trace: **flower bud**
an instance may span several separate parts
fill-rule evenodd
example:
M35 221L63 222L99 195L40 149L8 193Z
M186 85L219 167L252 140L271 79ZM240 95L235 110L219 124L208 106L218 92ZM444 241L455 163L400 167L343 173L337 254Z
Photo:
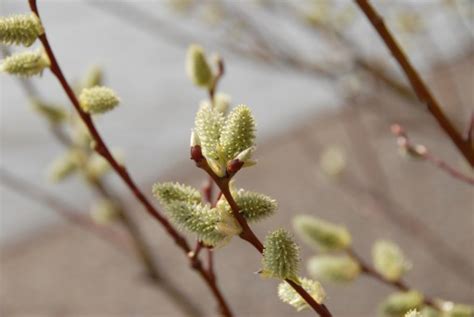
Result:
M174 202L186 202L192 204L199 204L202 200L200 192L196 189L190 186L185 185L177 183L168 182L164 183L157 183L153 185L152 191L154 196L159 200L162 205L168 205Z
M190 141L190 147L195 147L193 146L201 145L198 134L193 130L192 131Z
M45 103L38 99L34 99L33 101L32 99L32 108L50 122L50 123L55 124L62 122L67 118L67 113L62 107Z
M237 193L233 194L235 200L239 208L240 213L244 216L247 221L252 222L256 222L273 215L278 207L276 200L268 196L258 193L244 190L240 189ZM218 203L218 207L226 210L230 210L230 207L225 198L221 198Z
M119 99L115 92L111 89L106 87L100 86L95 86L95 87L83 89L79 97L80 104L82 109L86 112L93 114L97 114L104 113L111 110L116 107L119 103Z
M380 306L380 310L383 315L389 317L397 317L402 316L411 310L420 308L423 303L423 295L416 291L409 291L403 292L394 293L390 295L384 300Z
M203 48L200 46L195 44L191 44L188 49L186 60L186 71L189 77L195 85L202 87L211 87L213 80L213 75L205 56Z
M195 120L195 127L194 131L199 139L201 144L203 155L208 159L212 159L216 161L220 161L220 149L219 140L224 122L224 116L220 113L211 108L209 105L202 105L199 109L196 115Z
M106 199L107 200L102 200L95 202L91 208L90 214L95 223L102 225L108 224L117 219L120 214L118 209L116 205L113 201Z
M344 152L340 147L332 146L324 150L320 158L320 167L323 172L329 176L336 176L342 173L346 166L346 160Z
M320 256L316 256L310 259L307 264L308 272L314 277L319 279L323 279L334 282L350 282L357 278L360 274L361 270L360 266L355 260L348 256L342 256L322 255Z
M82 82L82 87L85 88L91 88L93 87L102 85L103 79L103 72L101 68L97 66L93 66L95 67L90 68L86 76Z
M256 148L253 146L247 149L246 149L238 154L234 159L244 163L243 166L244 167L249 167L257 164L257 161L251 159L254 151L255 151Z
M228 110L230 106L231 98L229 95L222 93L217 93L214 97L214 109L219 112L223 114L223 115L227 114Z
M220 217L218 222L216 225L216 230L226 236L232 237L241 233L242 229L240 225L230 211L217 208Z
M28 14L16 15L8 17L4 17L0 18L0 43L7 45L21 45L28 47L32 45L40 35L42 35L44 32L41 22L37 15L33 13Z
M71 150L71 151L53 161L49 168L49 178L54 182L59 182L65 179L75 173L78 169L82 162L85 158L83 157L83 153L77 150Z
M295 229L303 240L309 245L323 251L333 251L345 249L351 245L352 237L345 227L340 226L330 223L318 218L306 215L301 215L294 218L293 223Z
M212 246L217 246L228 241L229 237L221 231L217 229L221 219L220 215L216 209L208 207L210 205L192 204L188 202L178 200L166 205L165 210L173 223L181 229L187 230L196 234L198 239L202 241L207 245Z
M309 307L306 301L286 282L281 282L278 287L278 293L279 297L283 302L288 304L294 307L298 311L302 310ZM301 285L303 288L317 303L322 304L326 297L326 293L322 286L319 282L315 281L305 278L300 278Z
M224 125L220 139L220 144L225 155L226 161L231 160L242 152L254 146L255 140L255 121L249 107L244 105L239 105L232 110L227 119Z
M35 75L42 74L44 69L50 66L50 60L42 49L35 51L28 51L14 54L4 59L0 67L0 71L19 76L24 77L30 77Z
M219 177L224 177L226 174L226 170L227 172L226 166L219 161L213 160L215 159L208 158L207 161L210 167L215 174Z
M264 243L264 247L262 264L263 264L262 276L267 277L283 279L288 279L298 281L297 272L298 274L299 256L299 249L292 237L285 229L278 229L267 236Z
M398 246L390 241L380 240L375 243L372 250L372 254L374 266L378 273L385 277L388 281L395 281L399 280L406 271L408 271L411 265L405 258L402 252Z

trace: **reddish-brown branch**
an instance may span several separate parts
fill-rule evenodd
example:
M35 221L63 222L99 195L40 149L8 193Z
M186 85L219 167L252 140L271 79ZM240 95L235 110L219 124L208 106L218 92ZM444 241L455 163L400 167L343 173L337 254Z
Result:
M403 281L401 279L393 281L388 280L379 273L372 267L364 261L362 257L361 257L352 249L348 249L347 252L359 265L361 269L362 273L375 279L382 283L395 288L401 291L405 292L413 289ZM439 309L434 300L426 296L423 296L423 300L425 305L429 306L435 309Z
M113 169L129 188L135 196L138 201L143 205L148 213L159 222L178 245L187 255L191 250L186 240L171 224L150 202L138 187L129 174L125 167L116 161L105 142L96 128L90 115L83 111L78 100L66 79L58 63L47 38L46 33L43 33L39 38L50 61L50 70L56 77L91 135L95 143L94 150L106 160L111 165ZM230 309L216 284L203 267L198 258L197 264L192 266L198 273L203 278L215 297L224 316L232 316ZM37 7L36 0L29 0L29 4L32 11L40 18L40 15Z
M200 251L202 250L203 246L203 245L202 241L197 240L196 243L194 250L189 252L188 255L190 259L191 266L193 266L198 265L197 260L198 262Z
M126 208L121 200L111 191L107 187L101 180L93 179L89 179L87 175L84 175L93 189L103 198L111 200L117 205L119 213L119 219L129 233L135 247L135 252L145 269L150 282L159 290L165 293L171 301L175 302L176 306L187 315L192 316L202 316L201 310L179 289L165 276L161 274L152 251L138 225L133 218L130 210ZM49 129L51 133L59 143L67 149L70 149L75 146L72 140L65 132L60 124L50 122ZM29 99L34 100L39 99L39 94L35 87L28 79L20 78L21 85ZM57 213L63 216L66 220L71 220L72 223L82 226L87 223L88 218L82 221L73 221L79 217L87 217L80 214L76 215L63 214L68 210L63 210L56 210ZM23 187L24 192L20 193L34 199L35 197L34 192L28 192L28 188ZM104 229L103 235L107 237L107 232L108 228L100 226L97 230ZM6 183L10 188L20 190L20 188L13 188L14 184ZM66 216L74 216L70 219ZM17 178L10 174L13 179ZM21 180L17 180L21 185Z
M207 248L207 253L208 265L207 269L210 276L215 282L216 279L216 275L214 269L214 263L213 248L209 248L211 247Z
M440 104L431 92L398 44L386 26L382 18L368 0L354 0L358 5L380 36L404 72L421 103L426 105L428 109L443 130L452 141L471 166L474 167L474 149L470 143L462 137L461 133L457 130L453 124L444 113Z
M229 182L238 170L228 171L226 176L221 178L215 174L208 164L206 159L203 157L200 146L194 146L191 150L191 159L195 161L196 165L207 173L214 181L224 196L231 207L232 213L238 222L242 230L239 236L244 240L250 243L259 253L263 254L264 247L262 243L252 230L243 216L240 212L239 208L232 195L229 186ZM308 304L312 309L322 317L331 317L332 315L325 305L317 303L311 295L306 292L301 286L290 280L285 280Z
M202 191L206 202L212 204L213 192L213 181L210 175L203 186Z
M78 114L88 129L94 141L95 141L94 150L106 160L107 160L118 175L126 184L136 197L144 206L148 213L162 224L168 233L172 236L176 243L184 249L190 249L186 241L172 226L153 206L139 189L124 166L120 165L113 156L105 142L100 135L96 128L90 115L82 110L78 100L63 74L47 39L46 34L42 34L40 39L47 54L50 60L51 64L50 68L52 72L57 78L72 103ZM32 5L32 9L37 15L36 5ZM30 0L30 3L35 3L35 0Z
M412 155L419 159L428 161L438 168L444 171L453 177L466 183L470 185L474 186L474 178L464 174L453 167L445 161L437 157L430 152L425 146L417 144L418 145L412 144L407 134L403 128L397 124L393 124L391 128L392 133L397 136L397 141L399 146L403 149L410 155Z

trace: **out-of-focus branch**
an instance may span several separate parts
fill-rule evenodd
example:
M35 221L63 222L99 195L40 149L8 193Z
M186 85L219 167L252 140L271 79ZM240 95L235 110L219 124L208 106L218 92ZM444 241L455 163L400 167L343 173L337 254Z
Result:
M366 196L372 200L371 210L399 228L403 233L408 235L428 252L433 259L435 259L452 273L459 277L459 281L469 284L474 282L474 277L472 264L465 257L463 253L460 253L453 249L437 231L432 229L416 216L413 211L408 209L399 202L393 197L387 195L383 186L366 185L364 181L354 176L345 173L338 181L334 187L339 195L350 201L352 205L354 199L356 204L360 204L360 197ZM310 158L315 158L322 149L322 144L314 135L310 141L308 133L304 132L299 138L301 141L301 150ZM358 135L357 126L350 129L351 142L354 144L354 149L370 149L367 144L361 144L360 138L368 138L369 136L364 134ZM353 121L354 111L352 105L345 113L344 121L348 120ZM367 153L361 150L354 155L365 163ZM365 175L363 178L372 177Z
M409 80L421 103L425 104L442 129L452 141L471 166L474 168L474 149L469 142L465 140L449 119L444 113L440 104L431 92L398 44L385 24L382 18L371 4L366 0L354 0L366 16L399 64L402 69Z
M2 167L0 170L0 182L7 188L15 192L23 197L50 208L59 215L71 223L76 225L95 235L105 241L112 244L120 250L128 254L132 251L132 248L129 239L118 231L108 227L99 226L89 217L71 206L48 193L40 187L32 184L22 179L6 169Z
M165 293L166 296L176 303L176 306L188 316L202 316L203 314L200 308L193 303L189 298L176 287L172 281L162 274L158 268L156 258L148 244L139 226L131 213L125 206L125 205L113 191L107 187L105 183L99 179L95 179L88 182L95 191L101 198L113 201L116 208L119 214L119 219L130 235L134 248L135 253L141 261L152 284ZM56 141L68 150L72 149L75 145L71 139L64 131L61 125L57 124L50 124L49 129ZM18 78L22 88L24 89L27 96L30 100L39 100L40 96L37 88L31 81L25 78ZM2 46L2 54L7 57L10 53L8 48ZM86 220L93 221L82 214L75 214L75 218L80 217L84 217L82 224ZM96 230L106 229L106 227L99 226L95 226ZM85 175L86 180L88 175Z
M231 209L233 215L239 224L241 228L240 238L246 241L256 249L262 255L265 247L249 225L247 221L241 213L237 204L232 195L229 185L230 181L235 174L243 166L243 162L237 163L238 167L232 170L227 169L227 173L225 177L219 177L210 167L206 159L203 156L200 145L191 147L191 159L196 162L196 166L206 172L220 190L227 201ZM331 317L332 313L328 309L325 304L320 304L300 285L289 279L284 279L305 301L320 317Z
M76 112L84 124L94 142L94 151L108 162L117 175L144 208L147 214L156 220L163 228L181 250L187 255L191 250L186 239L150 201L138 186L125 166L117 161L110 151L110 149L96 127L91 115L83 110L78 99L71 86L65 77L51 46L46 31L43 34L39 35L39 39L50 62L49 68L51 72L56 78L64 91ZM206 284L221 308L222 315L229 317L233 315L221 291L218 286L202 267L201 262L197 260L198 265L191 266ZM38 9L36 0L29 0L30 10L41 20L41 16Z
M356 44L342 32L329 24L327 24L315 21L311 21L311 25L308 25L308 29L316 31L330 42L335 42L336 46L349 52L350 58L355 65L368 73L376 79L381 81L389 88L398 95L404 98L409 102L413 102L415 100L415 96L408 86L389 73L385 67L379 64L373 62L369 62L358 50ZM283 2L280 4L284 6L285 12L289 12L299 22L307 20L296 6L290 2Z
M128 237L121 232L110 227L98 225L88 216L51 195L41 188L26 181L15 175L4 168L0 168L0 182L7 188L15 192L24 198L46 206L71 223L95 235L106 242L116 247L121 251L129 255L137 252L136 235L135 237L131 231ZM176 287L173 282L159 272L154 265L154 274L151 278L155 287L164 293L170 301L174 302L181 311L188 316L203 316L201 310L191 302L189 298ZM131 241L129 237L133 237L135 241ZM155 265L153 262L149 264ZM135 247L131 244L135 244Z
M464 174L460 171L451 166L450 164L431 153L424 145L418 144L413 144L407 134L405 130L399 124L395 124L390 127L392 132L397 138L397 142L400 148L406 151L410 155L419 159L428 161L438 168L452 176L452 177L470 185L474 185L474 178Z
M363 258L356 253L352 248L347 250L348 255L354 259L359 265L361 269L362 273L367 275L384 284L388 285L397 289L404 292L412 290L410 286L403 281L399 279L399 280L392 281L388 280L380 274L371 266L363 260ZM423 294L423 302L424 304L433 308L439 311L439 307L436 305L435 300Z

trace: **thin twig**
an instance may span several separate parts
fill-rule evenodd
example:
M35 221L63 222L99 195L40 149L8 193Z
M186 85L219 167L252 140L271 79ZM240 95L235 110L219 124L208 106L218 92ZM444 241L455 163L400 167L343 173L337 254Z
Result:
M352 249L347 250L348 255L354 259L359 265L361 269L362 273L363 273L377 280L382 283L390 286L400 290L404 292L408 291L412 289L408 284L400 279L393 281L387 279L379 273L372 267L367 263ZM439 311L439 307L436 304L434 300L427 296L423 295L423 300L424 304L433 308Z
M27 182L5 169L0 167L0 182L6 187L24 197L37 203L46 205L62 217L71 223L80 227L109 243L128 255L136 253L136 248L133 248L128 238L120 232L109 227L97 225L91 218L63 202L45 191L40 187ZM199 308L186 298L186 297L165 275L159 275L157 271L153 277L154 285L166 295L170 301L173 301L179 309L183 311L186 315L195 317L203 315Z
M208 164L201 151L201 147L198 145L191 148L191 159L195 161L197 167L205 171L210 176L221 191L224 197L225 197L231 208L232 214L239 224L242 230L240 234L240 238L248 242L261 254L263 254L264 247L262 243L250 227L245 219L240 212L239 208L232 195L229 187L229 183L232 178L239 169L238 167L232 171L228 171L226 176L221 178L215 174ZM325 305L317 303L313 297L309 294L299 285L291 280L286 279L286 281L307 303L312 309L322 317L331 317L332 315ZM242 167L243 163L239 165Z
M404 129L398 124L391 125L391 132L397 137L397 142L400 148L406 151L406 153L410 155L419 159L427 161L431 163L436 167L452 176L452 177L470 185L474 186L474 178L464 174L453 167L450 164L431 153L424 145L418 144L413 144Z
M211 247L207 248L207 253L208 265L207 269L209 274L214 281L216 280L216 275L214 269L214 259L213 252L214 252L213 248L209 248Z
M408 79L417 96L421 103L425 104L442 129L452 141L471 166L474 168L474 149L469 142L467 142L449 119L444 113L441 105L436 99L402 50L393 36L386 26L382 18L371 4L366 0L354 0L364 13L401 67Z
M40 187L26 181L10 172L5 168L0 168L0 182L6 187L24 197L35 202L46 206L50 208L62 217L71 223L76 225L95 235L105 241L115 246L120 250L130 254L131 248L130 241L118 231L108 227L99 226L89 217L71 206L55 197L44 190Z
M458 277L461 282L471 285L474 281L473 267L463 254L454 249L439 233L426 224L416 216L414 210L408 209L399 202L393 197L389 197L385 192L381 190L382 186L369 186L365 184L367 182L352 175L346 174L336 183L340 186L333 186L338 190L337 194L349 200L352 198L356 200L355 205L358 205L360 197L366 195L374 200L375 205L370 205L370 209L374 210L391 223L395 223L400 228L404 234L410 235L413 240L427 250L430 256ZM299 139L302 141L301 148L308 157L315 158L315 152L320 152L322 144L313 138L311 143L308 139L308 134L303 131ZM360 212L360 207L355 209ZM350 118L352 118L352 112L350 112ZM353 142L358 143L356 138ZM354 144L356 149L358 144ZM374 221L374 217L369 218Z
M376 79L381 81L397 94L405 99L409 102L411 102L416 98L408 85L401 82L396 78L388 73L386 68L381 65L369 61L359 52L355 43L341 31L331 25L332 24L313 21L309 22L295 5L290 2L281 2L284 6L285 12L293 13L298 22L305 21L311 30L316 30L329 41L337 41L338 49L342 48L347 50L351 54L351 58L353 63Z
M162 225L166 231L173 239L178 246L187 254L191 251L188 242L154 206L150 202L138 187L124 166L117 162L111 153L105 142L97 130L90 115L82 110L78 100L62 72L50 45L45 31L39 38L50 61L50 70L57 78L81 119L86 126L91 136L95 142L94 150L106 160L107 160L117 174L124 182L132 192L140 203L145 207L146 211ZM202 264L199 260L197 265L192 266L204 280L211 290L221 309L221 313L225 316L232 316L230 309L217 285L203 268ZM40 15L37 7L36 0L29 0L31 10L40 18Z
M303 59L288 50L281 49L277 52L270 49L247 47L243 47L240 42L230 40L227 35L222 38L212 40L224 46L228 53L267 65L276 66L283 66L299 72L310 74L311 76L328 80L335 80L339 78L336 73L325 65L312 62ZM163 38L169 43L175 46L185 47L194 40L193 36L185 31L177 28L171 28L157 17L126 3L112 4L105 2L87 1L86 3L110 15L114 15L125 22L144 31L155 38L157 34ZM413 100L414 96L407 86L391 75L379 65L374 65L364 60L362 56L355 56L355 63L374 77L385 83L389 88L409 101ZM255 31L258 31L253 24L246 24L249 29L248 36L255 35ZM233 12L229 8L229 16L233 17Z
M194 262L198 259L200 252L202 249L204 245L203 245L202 241L197 240L196 243L194 250L189 252L188 256L190 257L191 263L196 263Z
M136 223L128 209L124 208L124 204L111 190L106 187L104 182L95 179L88 182L102 198L112 200L117 207L119 215L119 219L125 227L132 238L135 248L135 252L143 264L152 283L165 293L177 306L181 310L188 316L202 316L203 314L195 304L169 280L161 274L157 266L156 260L139 227ZM54 123L49 123L49 130L56 140L67 149L71 149L75 146L73 141L64 131L61 125ZM36 100L40 98L39 93L35 86L30 80L23 78L19 78L22 87L25 91L26 95L32 100ZM2 50L3 55L7 56L9 53L8 49ZM87 180L87 175L84 175Z
M199 308L182 292L170 281L164 276L160 272L157 266L155 257L152 253L139 227L136 223L131 214L124 206L123 202L118 199L117 195L113 194L105 185L101 180L94 180L89 183L102 198L113 200L118 209L119 219L125 227L133 241L135 248L135 252L143 264L151 281L158 289L162 290L170 299L176 303L176 307L180 308L187 316L201 316L203 315ZM74 147L73 141L65 134L60 125L56 124L50 124L50 130L57 141L67 149ZM36 90L35 86L26 80L23 80L24 83L28 83L33 90L26 90L27 95L31 98L37 98L37 96L32 95Z
M209 99L212 106L214 106L215 101L214 99L216 90L220 80L221 79L225 72L225 68L223 60L219 57L218 57L216 62L217 66L217 72L214 77L211 86L208 91L209 95Z

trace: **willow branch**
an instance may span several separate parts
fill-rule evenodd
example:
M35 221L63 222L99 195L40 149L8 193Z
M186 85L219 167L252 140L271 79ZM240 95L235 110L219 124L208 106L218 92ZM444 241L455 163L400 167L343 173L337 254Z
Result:
M451 140L471 166L474 167L474 147L466 140L462 136L449 119L444 113L441 105L435 98L419 74L413 66L391 33L386 26L382 18L368 0L354 0L364 13L396 60L402 69L408 79L420 102L426 105L428 110L436 120L439 125Z
M124 166L118 163L111 153L108 147L96 128L90 115L82 110L78 100L66 79L58 63L50 45L45 31L39 38L51 63L50 68L51 72L55 75L87 129L95 142L94 150L108 162L116 173L123 181L134 195L139 202L144 206L147 213L158 221L164 228L168 234L183 251L187 255L191 250L187 241L155 207L150 202L136 184ZM212 292L220 307L223 308L221 313L225 316L233 316L221 292L212 279L203 268L202 264L199 260L197 265L192 266L204 280ZM40 18L40 15L37 7L36 0L29 0L31 10Z
M120 232L111 228L98 225L89 217L46 192L38 186L34 185L23 180L5 169L0 168L0 182L6 187L22 196L35 202L46 206L71 223L95 235L102 240L112 245L128 255L136 252L136 248L133 248L128 238ZM169 279L157 272L153 277L154 285L159 290L163 291L170 301L173 301L179 309L183 311L186 315L195 317L203 315L199 308L192 303Z
M368 264L352 249L347 250L348 255L354 259L359 265L361 269L362 273L367 275L382 283L397 289L404 292L412 290L410 286L400 279L393 281L389 280L384 277ZM423 300L424 304L433 308L439 311L439 307L436 304L434 300L427 296L423 295Z
M434 155L423 145L417 144L413 144L404 129L398 124L395 124L390 127L392 132L397 138L397 142L400 148L404 149L408 154L413 156L419 159L427 161L439 169L445 172L454 178L463 182L470 185L474 186L474 178L464 174L460 171L450 165L450 164Z
M128 239L127 239L116 230L104 227L98 225L89 217L71 206L55 197L44 190L40 187L32 184L22 179L4 168L0 168L0 182L6 187L24 197L36 203L46 206L71 223L80 227L87 231L92 233L103 240L113 245L123 252L128 253L131 251L131 246Z
M244 165L240 163L240 167L235 169L232 171L228 171L226 176L221 178L215 174L208 164L207 161L202 154L200 146L195 146L191 148L191 159L195 161L197 167L203 170L211 177L226 199L230 206L232 211L232 214L239 224L242 230L240 234L240 238L248 242L261 254L263 254L264 246L248 224L246 220L240 212L239 208L231 193L229 186L230 181L237 171ZM331 317L332 315L325 305L317 303L313 297L309 294L299 285L292 281L287 279L286 281L307 303L320 317Z
M398 201L380 189L386 189L381 185L373 185L367 186L366 181L348 174L338 182L338 186L333 187L337 190L336 195L347 199L349 204L353 204L352 199L354 199L356 205L360 204L360 198L366 196L372 198L373 202L367 210L379 213L384 219L396 225L402 230L403 234L409 235L414 241L427 250L431 258L438 261L443 266L458 277L459 281L468 285L474 284L474 271L473 267L463 254L454 249L437 231L428 226L416 216L416 212L407 208ZM313 137L309 143L307 133L303 132L299 137L301 141L301 149L309 158L315 158L315 152L320 152L322 149L322 144ZM358 151L361 145L358 138L353 138L352 142L357 155L367 154L363 151ZM353 114L352 108L348 114L351 121ZM369 157L361 157L361 162ZM353 127L351 131L355 132L358 130ZM355 209L360 212L360 207ZM357 124L358 120L352 120ZM376 219L371 217L372 222Z
M103 181L94 179L88 182L95 191L104 199L113 200L118 209L119 219L125 227L133 241L135 252L146 270L148 276L153 284L160 290L164 291L168 298L176 303L176 307L180 308L187 316L201 316L203 315L199 308L182 292L170 281L160 273L156 260L144 236L129 210L124 207L124 203L109 189ZM71 149L75 146L72 140L64 131L61 125L54 123L50 123L49 129L51 133L58 142L67 149ZM39 98L39 92L31 81L25 78L19 78L20 83L28 98L35 100ZM2 54L7 57L10 53L7 48L2 46ZM97 227L98 231L102 227ZM87 175L84 175L87 180Z

